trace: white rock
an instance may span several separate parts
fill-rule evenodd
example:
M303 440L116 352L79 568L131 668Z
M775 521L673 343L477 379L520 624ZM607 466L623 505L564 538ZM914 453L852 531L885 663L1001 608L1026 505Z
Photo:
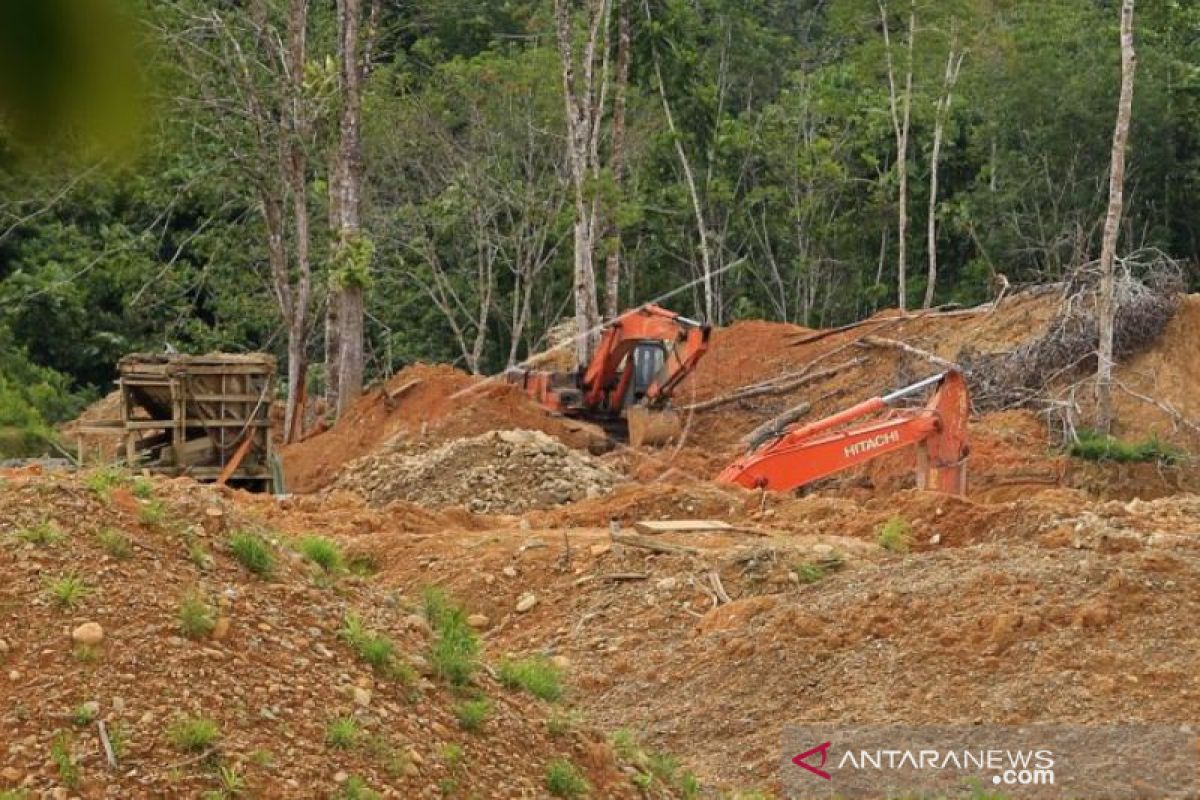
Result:
M524 613L530 610L537 605L538 599L534 593L530 592L521 596L516 605L516 611L520 613Z
M90 646L94 646L99 644L103 641L105 634L101 624L94 622L86 622L76 627L72 632L72 638L76 643Z

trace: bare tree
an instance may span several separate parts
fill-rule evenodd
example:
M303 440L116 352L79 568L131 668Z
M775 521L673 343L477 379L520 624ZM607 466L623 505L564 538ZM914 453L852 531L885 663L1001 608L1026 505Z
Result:
M931 157L930 178L930 193L928 213L928 275L923 307L928 309L933 304L937 274L937 225L938 173L940 154L946 120L949 115L953 99L953 91L958 79L965 53L955 51L954 37L952 37L944 75L942 92L936 104L934 134Z
M362 209L363 166L361 132L362 89L366 76L369 49L379 11L379 0L373 0L364 37L361 0L337 0L338 39L338 84L341 103L339 115L339 136L330 172L330 226L335 239L332 274L326 321L326 354L327 399L338 415L344 414L361 394L364 362L364 298L373 251L371 243L363 234L361 221Z
M904 93L901 99L897 90L886 2L879 0L879 5L884 39L889 93L889 108L897 150L898 212L897 270L898 274L898 305L901 311L907 309L906 282L907 278L908 200L908 155L910 134L914 63L913 56L916 31L916 0L911 0L907 39L907 66Z
M216 117L219 125L197 125L199 131L212 132L229 156L228 167L237 173L236 186L246 185L262 215L271 288L287 331L288 375L284 432L285 442L293 435L307 367L306 343L311 313L310 231L307 192L309 150L314 144L314 121L322 115L321 100L307 95L304 84L309 1L288 0L285 19L279 21L265 2L250 2L244 11L218 10L177 2L168 8L182 22L169 36L180 71L195 81L195 96L176 98L184 112Z
M598 337L597 330L599 317L594 259L598 230L599 199L589 186L598 179L600 171L599 147L608 68L606 39L611 8L608 0L587 0L587 34L580 60L578 77L574 49L574 32L570 0L553 0L567 123L568 147L575 201L573 289L577 332L575 347L577 363L584 364L589 360Z
M613 114L611 126L611 143L610 166L616 203L620 202L624 179L627 99L631 54L631 23L629 9L632 0L614 0L618 5L618 35L616 59L616 76L614 82ZM606 237L607 245L605 275L605 318L614 319L620 312L619 287L620 283L621 245L620 231L612 207L608 213Z
M1121 85L1117 116L1113 137L1109 189L1109 204L1104 226L1100 264L1101 277L1098 314L1099 328L1099 347L1096 388L1097 400L1097 428L1106 433L1111 430L1113 419L1112 395L1113 345L1116 309L1115 294L1114 264L1123 207L1123 193L1136 64L1134 45L1134 14L1135 0L1123 0L1121 8L1120 40L1121 52Z

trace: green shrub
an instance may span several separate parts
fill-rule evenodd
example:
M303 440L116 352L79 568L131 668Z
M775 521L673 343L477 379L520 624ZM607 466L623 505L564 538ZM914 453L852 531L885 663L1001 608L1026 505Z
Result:
M322 569L325 573L333 573L343 570L344 558L341 551L336 544L327 538L316 536L303 537L296 546L302 556Z
M511 689L522 689L544 700L553 701L560 699L563 693L561 670L547 659L539 655L523 659L501 661L498 673L502 684Z
M406 682L410 681L413 677L410 670L398 662L395 655L395 644L387 635L369 630L357 614L351 613L346 616L340 635L362 660L374 668L379 674Z
M229 540L229 547L235 559L251 572L265 578L270 577L275 571L275 556L269 544L262 537L252 533L241 531L233 534Z
M878 537L878 544L884 549L892 552L901 553L906 552L910 546L912 533L910 523L899 517L892 517L882 526Z
M582 775L572 762L564 758L556 758L548 763L546 769L545 784L548 791L555 797L568 798L580 797L589 791L589 785Z
M154 491L154 483L150 479L143 476L139 476L134 479L132 485L132 494L136 497L143 500L149 500L153 497Z
M216 616L213 610L199 591L193 591L184 596L178 612L178 620L181 633L185 636L192 639L200 639L209 635L216 626Z
M71 719L73 724L80 727L85 727L94 721L97 713L95 706L84 703L74 708L71 713Z
M103 550L111 556L118 559L128 559L132 554L132 545L130 539L119 531L111 528L106 528L97 533L97 540Z
M358 743L360 736L360 731L358 723L353 717L344 717L335 718L329 724L326 731L326 742L332 747L339 749L351 749Z
M485 697L476 699L464 701L458 704L455 709L456 716L460 726L465 730L474 732L480 730L490 713L490 703Z
M361 777L354 775L350 775L342 785L339 791L338 797L342 800L378 800L381 796L379 793L369 787Z
M91 472L85 477L84 482L85 487L105 503L109 502L112 489L124 484L127 477L120 469L113 467L102 467Z
M1123 441L1097 431L1085 429L1077 432L1075 440L1069 447L1070 456L1095 461L1111 461L1119 463L1146 462L1155 462L1163 464L1175 464L1182 460L1185 455L1182 450L1160 441L1155 435L1141 441L1129 442Z
M184 752L199 753L207 750L219 739L219 727L213 720L203 717L196 717L184 716L175 720L168 729L168 737L173 746L177 749Z

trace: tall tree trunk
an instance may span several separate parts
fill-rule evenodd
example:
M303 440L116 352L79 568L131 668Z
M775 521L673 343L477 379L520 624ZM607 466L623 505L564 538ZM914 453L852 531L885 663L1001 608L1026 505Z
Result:
M1134 46L1134 16L1135 0L1123 0L1121 11L1120 37L1121 55L1121 86L1117 117L1113 136L1109 192L1109 204L1104 226L1100 264L1101 278L1098 315L1099 321L1099 346L1096 391L1097 395L1097 428L1106 433L1111 431L1113 420L1112 393L1113 345L1116 309L1114 265L1123 208L1123 191L1136 66L1136 56Z
M882 21L889 88L890 111L897 147L898 217L897 268L898 306L902 311L907 309L907 293L906 289L907 273L908 218L908 156L912 98L916 12L915 0L911 1L907 47L907 67L902 113L899 107L901 100L897 93L894 67L885 0L880 0L879 5Z
M336 412L340 418L362 393L364 350L364 296L371 252L361 230L361 213L363 168L361 146L361 94L365 68L360 57L361 0L338 0L339 87L341 96L339 134L330 183L330 204L331 224L335 238L334 269L327 319L327 357L335 354L336 362L327 365L327 373L336 375Z
M612 173L616 203L621 201L624 179L624 168L627 92L630 68L631 30L629 6L633 0L614 0L619 3L618 26L618 37L611 137L610 169ZM613 320L620 312L619 284L620 280L621 245L620 229L615 218L614 208L608 210L606 231L607 249L605 272L605 317Z
M928 213L928 265L927 284L923 304L923 308L930 308L933 304L937 275L937 220L938 174L939 161L945 123L951 108L954 87L957 81L963 58L961 53L955 58L953 42L949 50L943 86L943 93L938 101L935 116L935 129L931 156L930 193Z
M698 234L701 262L705 315L705 320L713 323L716 319L714 299L713 274L706 225L695 177L673 117L664 84L659 55L656 47L652 41L651 54L659 93L665 116L684 175L686 185L688 189ZM649 0L644 0L644 8L648 25L653 26Z
M576 80L573 41L573 30L569 0L554 0L554 11L567 123L568 143L575 202L573 286L576 328L575 352L577 363L581 366L589 361L598 337L599 316L594 265L594 253L596 237L596 217L594 201L589 198L587 187L594 173L601 113L595 78L595 57L604 29L603 23L608 7L607 0L589 0L588 36L582 56L583 81Z
M307 158L305 147L311 128L305 103L303 82L306 57L306 39L308 0L290 0L288 19L288 43L286 64L288 84L287 107L288 112L283 123L280 165L281 176L291 196L296 282L292 290L285 321L287 325L288 382L283 435L286 444L298 430L296 417L300 410L298 406L307 372L307 355L305 346L308 329L311 286L310 237L307 201Z

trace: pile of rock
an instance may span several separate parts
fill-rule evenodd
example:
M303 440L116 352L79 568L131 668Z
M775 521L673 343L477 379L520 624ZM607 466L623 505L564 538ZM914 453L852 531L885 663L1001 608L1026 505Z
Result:
M532 509L545 509L608 493L621 478L584 453L572 450L550 435L530 430L506 430L450 441L428 452L414 452L401 445L354 461L341 473L336 486L361 493L373 505L381 506L395 500L405 500L432 507L463 506L474 513L519 513Z

